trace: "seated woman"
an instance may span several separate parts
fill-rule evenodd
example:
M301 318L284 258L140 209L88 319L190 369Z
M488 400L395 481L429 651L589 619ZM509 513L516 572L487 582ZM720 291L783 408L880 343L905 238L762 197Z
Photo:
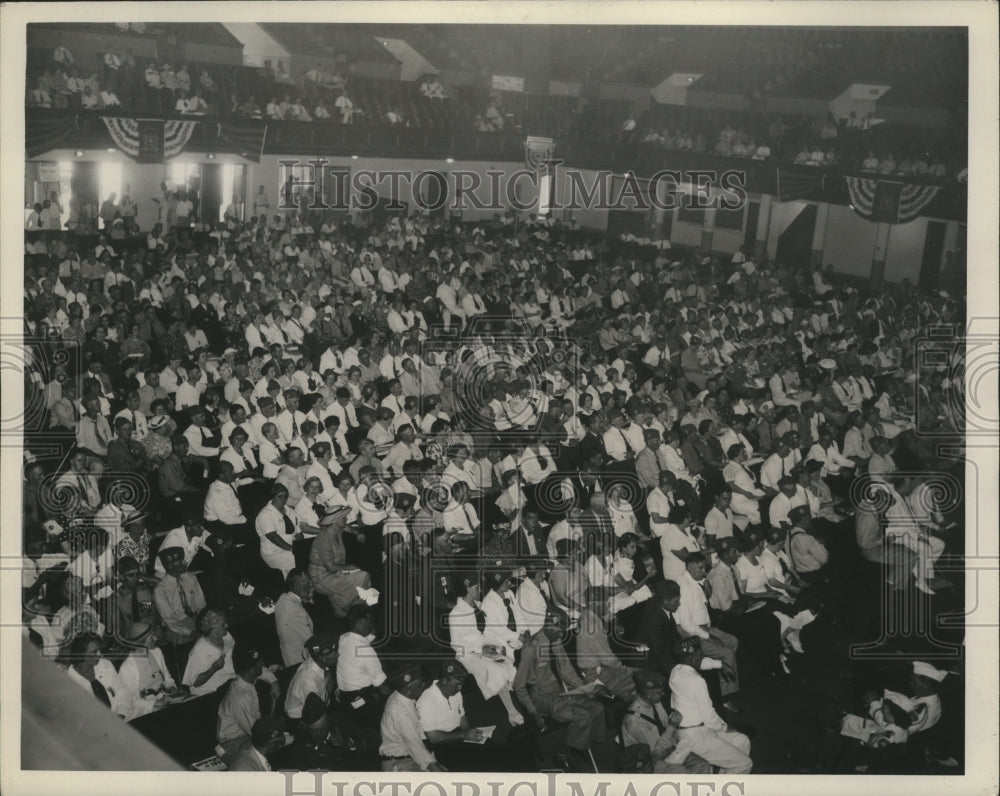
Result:
M768 600L779 623L783 650L787 652L790 646L797 652L803 652L798 634L804 626L815 619L815 614L809 609L801 608L791 595L791 591L797 591L782 574L779 561L777 573L771 559L774 554L769 551L765 559L768 540L761 532L749 531L743 535L743 554L736 563L735 570L741 593L749 597Z
M482 629L485 619L481 611L476 607L482 591L478 573L455 577L455 604L448 616L448 625L451 645L457 658L475 679L484 699L488 700L498 695L506 709L511 726L517 726L524 723L524 718L514 706L511 695L511 689L516 672L512 656L507 654L504 647L489 643Z
M757 485L754 477L747 468L747 452L743 444L734 444L726 451L728 460L723 470L723 478L732 493L730 508L736 517L736 521L744 530L747 525L759 525L761 521L759 502L765 493Z
M371 578L368 572L362 571L355 565L346 563L346 551L343 539L343 533L350 508L341 506L324 515L320 525L320 533L315 537L309 556L309 573L316 591L328 598L336 615L341 618L346 616L349 608L362 600L357 589L371 588Z
M119 677L127 699L132 701L134 716L143 715L161 708L170 702L184 698L184 692L178 688L170 673L159 645L163 638L162 631L158 625L143 621L137 621L130 627L126 641L133 649L119 667Z
M182 684L188 687L192 695L199 696L216 692L221 686L236 676L231 654L236 642L228 631L228 622L223 611L206 607L197 615L196 624L200 636L191 650L182 678Z

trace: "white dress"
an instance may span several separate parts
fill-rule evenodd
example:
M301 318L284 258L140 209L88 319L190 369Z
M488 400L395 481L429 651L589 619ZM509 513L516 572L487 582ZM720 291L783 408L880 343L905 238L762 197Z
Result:
M461 598L450 612L448 619L451 644L457 658L475 679L484 699L488 700L513 683L516 672L512 658L508 656L502 661L494 661L481 655L483 646L488 644L482 632L478 630L474 608Z

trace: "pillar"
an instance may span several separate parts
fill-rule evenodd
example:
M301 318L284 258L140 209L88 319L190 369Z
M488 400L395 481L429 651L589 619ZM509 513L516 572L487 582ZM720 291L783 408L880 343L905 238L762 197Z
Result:
M760 198L760 204L757 221L757 225L755 237L755 242L752 255L753 259L759 261L765 257L767 251L767 247L773 203L773 199L771 195L767 194L762 194Z
M829 205L825 203L821 203L817 205L817 213L813 235L810 257L810 267L814 267L822 265L826 229L829 211Z
M873 287L878 287L882 282L883 278L891 228L891 224L879 223L877 229L871 270L870 281Z
M712 242L714 230L716 210L713 206L705 211L701 240L700 250L706 255L712 253Z

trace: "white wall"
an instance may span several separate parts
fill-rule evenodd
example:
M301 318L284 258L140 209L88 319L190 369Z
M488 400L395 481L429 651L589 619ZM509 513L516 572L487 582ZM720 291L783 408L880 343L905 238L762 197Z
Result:
M833 264L835 272L856 276L866 277L870 275L878 224L863 219L848 207L832 206L828 215L822 264Z
M671 243L696 247L701 247L703 226L689 222L681 222L677 221L677 212L675 209L670 238Z
M582 207L578 208L553 211L557 219L567 220L571 217L576 220L580 227L593 230L607 230L609 215L609 210L593 207ZM570 180L565 169L558 169L556 175L556 193L557 201L564 205L569 204L573 199L571 193ZM583 183L583 190L590 190L597 178L597 172L588 170L579 170ZM613 200L611 192L614 188L614 180L607 180L607 187L609 194L609 201ZM582 205L582 197L577 196L575 202Z
M447 176L452 187L457 183L451 171L459 169L477 173L481 187L473 192L483 204L491 201L491 184L487 172L494 170L503 171L507 176L523 168L523 164L503 162L466 161L449 164L440 158L431 160L376 158L326 157L325 169L348 168L354 174L363 169L382 172L393 170L401 170L413 175L426 171L437 172ZM259 164L251 164L248 173L249 195L256 194L258 185L264 185L272 207L277 208L283 172L280 161L295 160L302 164L320 158L300 157L264 156ZM538 191L527 177L518 181L518 195L522 203L537 205ZM463 213L463 220L477 220L491 218L496 211L471 207L471 199ZM409 206L413 203L412 181L408 178L400 181L400 200ZM392 191L391 183L387 180L373 186L379 196L388 198ZM506 179L500 179L501 201L506 196Z
M927 218L919 218L906 224L892 225L886 254L884 280L891 282L898 283L907 278L914 284L918 283L923 255L928 222Z
M770 260L775 259L778 242L781 235L809 203L800 201L779 202L775 199L772 203L772 208L767 238L767 253Z

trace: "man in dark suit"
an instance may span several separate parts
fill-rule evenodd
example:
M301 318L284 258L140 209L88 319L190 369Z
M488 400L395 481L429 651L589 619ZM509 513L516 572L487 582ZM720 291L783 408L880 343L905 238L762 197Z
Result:
M680 588L676 582L669 580L652 583L651 590L654 596L645 603L645 609L639 627L639 641L648 648L644 668L662 673L667 677L678 661L674 653L674 644L683 638L674 616L680 604ZM700 672L706 680L714 704L721 705L723 701L719 685L717 670Z
M596 465L602 468L607 458L607 454L602 436L608 426L606 418L602 413L598 412L592 416L586 433L577 446L577 452L581 469L585 469L590 466L592 459L596 453L601 454Z
M532 556L543 555L546 550L547 531L540 525L538 511L533 508L527 507L521 511L521 523L514 537L515 553L519 558Z

